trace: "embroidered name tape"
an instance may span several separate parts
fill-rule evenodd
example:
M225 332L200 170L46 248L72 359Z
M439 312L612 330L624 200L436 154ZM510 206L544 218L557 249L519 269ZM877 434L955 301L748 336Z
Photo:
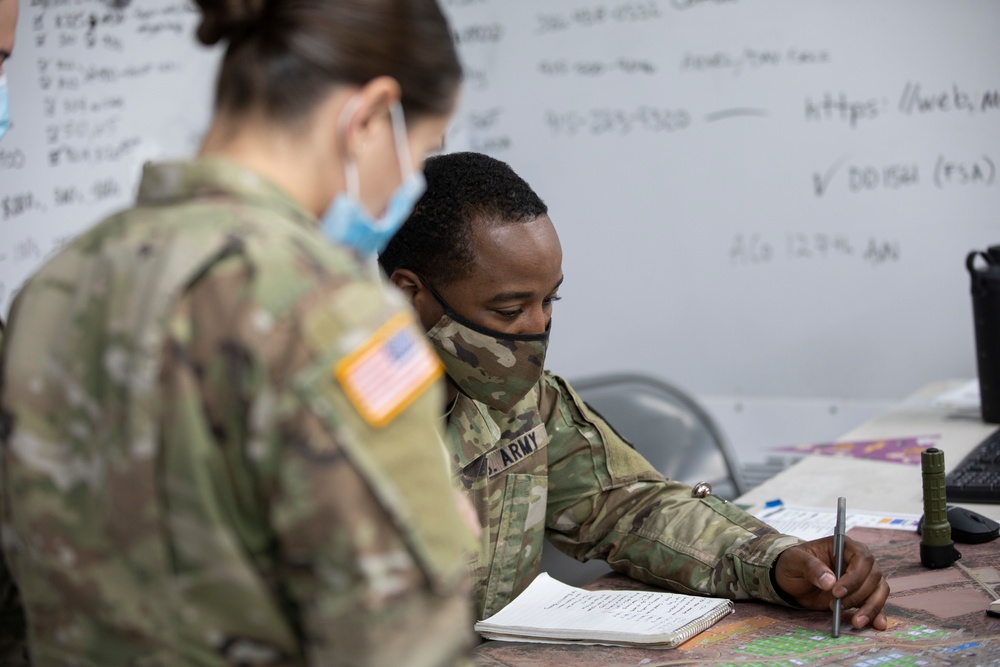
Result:
M549 438L544 424L540 424L533 429L517 438L500 444L498 448L487 455L487 464L488 476L492 477L512 466L525 457L539 450L548 444Z
M343 387L352 404L370 425L380 427L390 422L442 374L442 366L437 356L414 327L412 316L401 312L381 327L356 350L334 365L333 374Z

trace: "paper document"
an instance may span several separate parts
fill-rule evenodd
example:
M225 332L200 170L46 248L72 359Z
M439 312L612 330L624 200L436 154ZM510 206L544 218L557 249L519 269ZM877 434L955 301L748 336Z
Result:
M979 416L981 412L981 398L978 379L974 380L942 393L931 400L933 406L952 410L960 414Z
M805 540L811 540L833 535L836 522L836 508L821 508L779 505L761 510L754 515L783 534L793 535ZM848 530L855 527L892 529L915 532L920 515L897 513L891 514L849 510L846 517L846 526Z
M729 600L656 591L624 590L589 591L571 586L551 578L547 573L541 573L517 598L499 612L475 625L475 630L486 638L507 641L536 641L544 643L576 643L622 645L639 645L658 648L672 648L707 628L735 609Z

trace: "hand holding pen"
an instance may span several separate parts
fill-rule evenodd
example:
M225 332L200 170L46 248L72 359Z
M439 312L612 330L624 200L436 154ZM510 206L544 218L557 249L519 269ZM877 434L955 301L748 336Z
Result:
M883 609L889 594L889 586L874 557L866 545L843 535L842 576L838 577L835 571L838 551L834 536L802 543L787 549L779 556L774 568L774 578L780 589L802 607L814 610L832 610L838 601L842 610L854 610L850 618L851 625L858 630L870 624L877 630L885 630L888 622ZM836 617L839 621L841 615L838 610Z

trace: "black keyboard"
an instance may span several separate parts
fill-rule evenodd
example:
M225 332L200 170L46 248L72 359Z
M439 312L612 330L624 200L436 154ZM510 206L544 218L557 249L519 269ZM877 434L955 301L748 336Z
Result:
M1000 428L991 434L983 441L946 475L946 496L948 501L958 501L972 503L1000 503Z

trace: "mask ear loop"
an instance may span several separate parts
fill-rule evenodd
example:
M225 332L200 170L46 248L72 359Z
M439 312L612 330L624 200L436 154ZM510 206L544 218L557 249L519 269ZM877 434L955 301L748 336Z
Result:
M535 341L547 341L551 330L551 317L544 332L539 334L507 334L476 323L456 312L432 286L419 274L416 275L442 307L445 315L454 321L476 332L505 340L534 342Z
M422 275L416 274L420 281L428 290L439 304L444 310L446 315L450 317L457 314L443 298L425 279Z
M360 189L359 176L357 166L349 151L345 150L346 154L346 158L344 164L344 174L348 195L356 201L360 203ZM360 95L356 94L345 104L340 116L339 123L341 134L346 137L346 131L350 121L357 109L360 103Z
M401 178L404 181L414 173L409 146L408 137L405 124L405 116L402 107L401 102L395 101L390 104L389 110L396 148L397 156L399 161Z
M400 101L394 101L389 105L389 110L397 158L399 162L401 178L404 181L414 173L409 148L408 137L405 125L405 116ZM348 193L351 197L360 202L360 187L358 169L353 157L348 153L344 165L345 181ZM351 117L355 113L360 101L359 95L355 95L345 105L341 113L340 124L341 133L345 133Z

